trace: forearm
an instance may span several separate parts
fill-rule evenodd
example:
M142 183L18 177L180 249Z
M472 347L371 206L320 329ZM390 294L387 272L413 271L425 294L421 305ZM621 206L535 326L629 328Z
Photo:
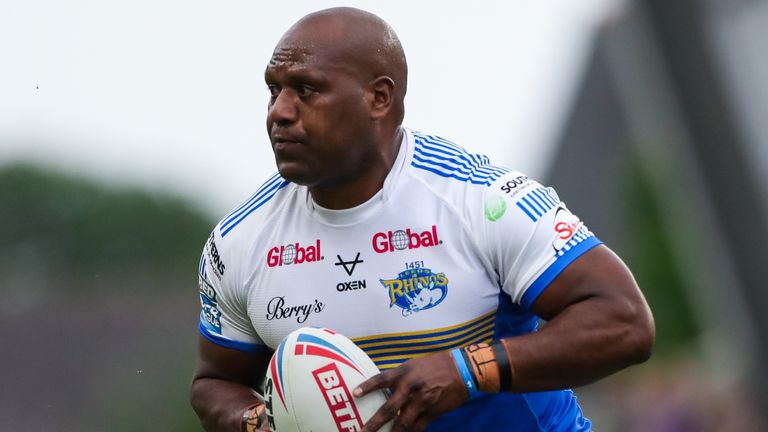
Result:
M240 432L243 412L249 407L263 402L250 387L235 382L214 378L201 377L194 380L191 387L191 404L200 419L205 430L209 432Z
M650 354L654 332L652 320L646 307L636 311L629 303L617 308L615 301L604 305L602 299L592 298L587 300L574 303L563 310L539 332L518 336L505 338L491 345L483 344L472 345L459 351L463 360L454 356L459 371L466 370L464 378L473 380L480 391L489 392L507 391L520 392L541 391L574 387L590 383L633 364L646 360Z
M643 305L627 303L617 308L615 303L598 297L571 304L555 317L538 332L504 339L512 371L512 384L511 391L520 392L568 388L588 384L620 370L630 365L645 361L650 355L654 332L650 312Z

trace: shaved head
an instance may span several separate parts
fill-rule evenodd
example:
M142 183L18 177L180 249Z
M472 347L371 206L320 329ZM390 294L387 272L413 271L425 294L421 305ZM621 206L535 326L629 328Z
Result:
M367 200L380 189L397 156L403 136L404 101L407 85L407 65L401 44L393 29L379 17L358 9L342 7L323 10L307 15L287 30L278 43L265 70L265 81L270 92L267 127L279 172L285 179L308 187L316 203L327 208L349 208Z
M276 67L300 61L305 64L330 65L356 75L364 83L382 76L388 77L394 82L395 109L394 114L401 123L404 112L403 102L407 88L407 64L402 46L395 32L384 20L373 14L359 9L347 7L337 7L314 12L302 18L287 31L278 43L268 66Z

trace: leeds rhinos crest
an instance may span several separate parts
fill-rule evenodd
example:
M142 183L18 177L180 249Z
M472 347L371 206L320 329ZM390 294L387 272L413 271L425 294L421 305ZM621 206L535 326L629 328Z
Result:
M402 309L403 317L419 311L431 308L442 302L447 293L448 280L444 273L434 273L428 268L415 268L400 272L396 279L380 279L381 284L389 290L390 306L396 305Z

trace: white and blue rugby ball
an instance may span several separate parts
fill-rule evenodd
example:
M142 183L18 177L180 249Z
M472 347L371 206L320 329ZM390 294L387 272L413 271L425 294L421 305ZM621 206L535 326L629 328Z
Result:
M271 432L344 432L361 430L365 422L370 419L386 400L385 391L376 391L355 399L352 394L354 387L380 372L370 358L348 338L329 329L306 327L290 332L275 350L266 373L264 389L266 412ZM391 428L391 422L379 430L388 432Z

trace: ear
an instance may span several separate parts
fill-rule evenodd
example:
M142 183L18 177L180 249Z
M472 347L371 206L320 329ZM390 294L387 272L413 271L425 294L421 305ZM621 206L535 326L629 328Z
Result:
M372 119L380 119L385 117L390 112L393 107L395 96L394 98L395 83L393 79L388 76L380 76L369 82L369 90L371 114Z

